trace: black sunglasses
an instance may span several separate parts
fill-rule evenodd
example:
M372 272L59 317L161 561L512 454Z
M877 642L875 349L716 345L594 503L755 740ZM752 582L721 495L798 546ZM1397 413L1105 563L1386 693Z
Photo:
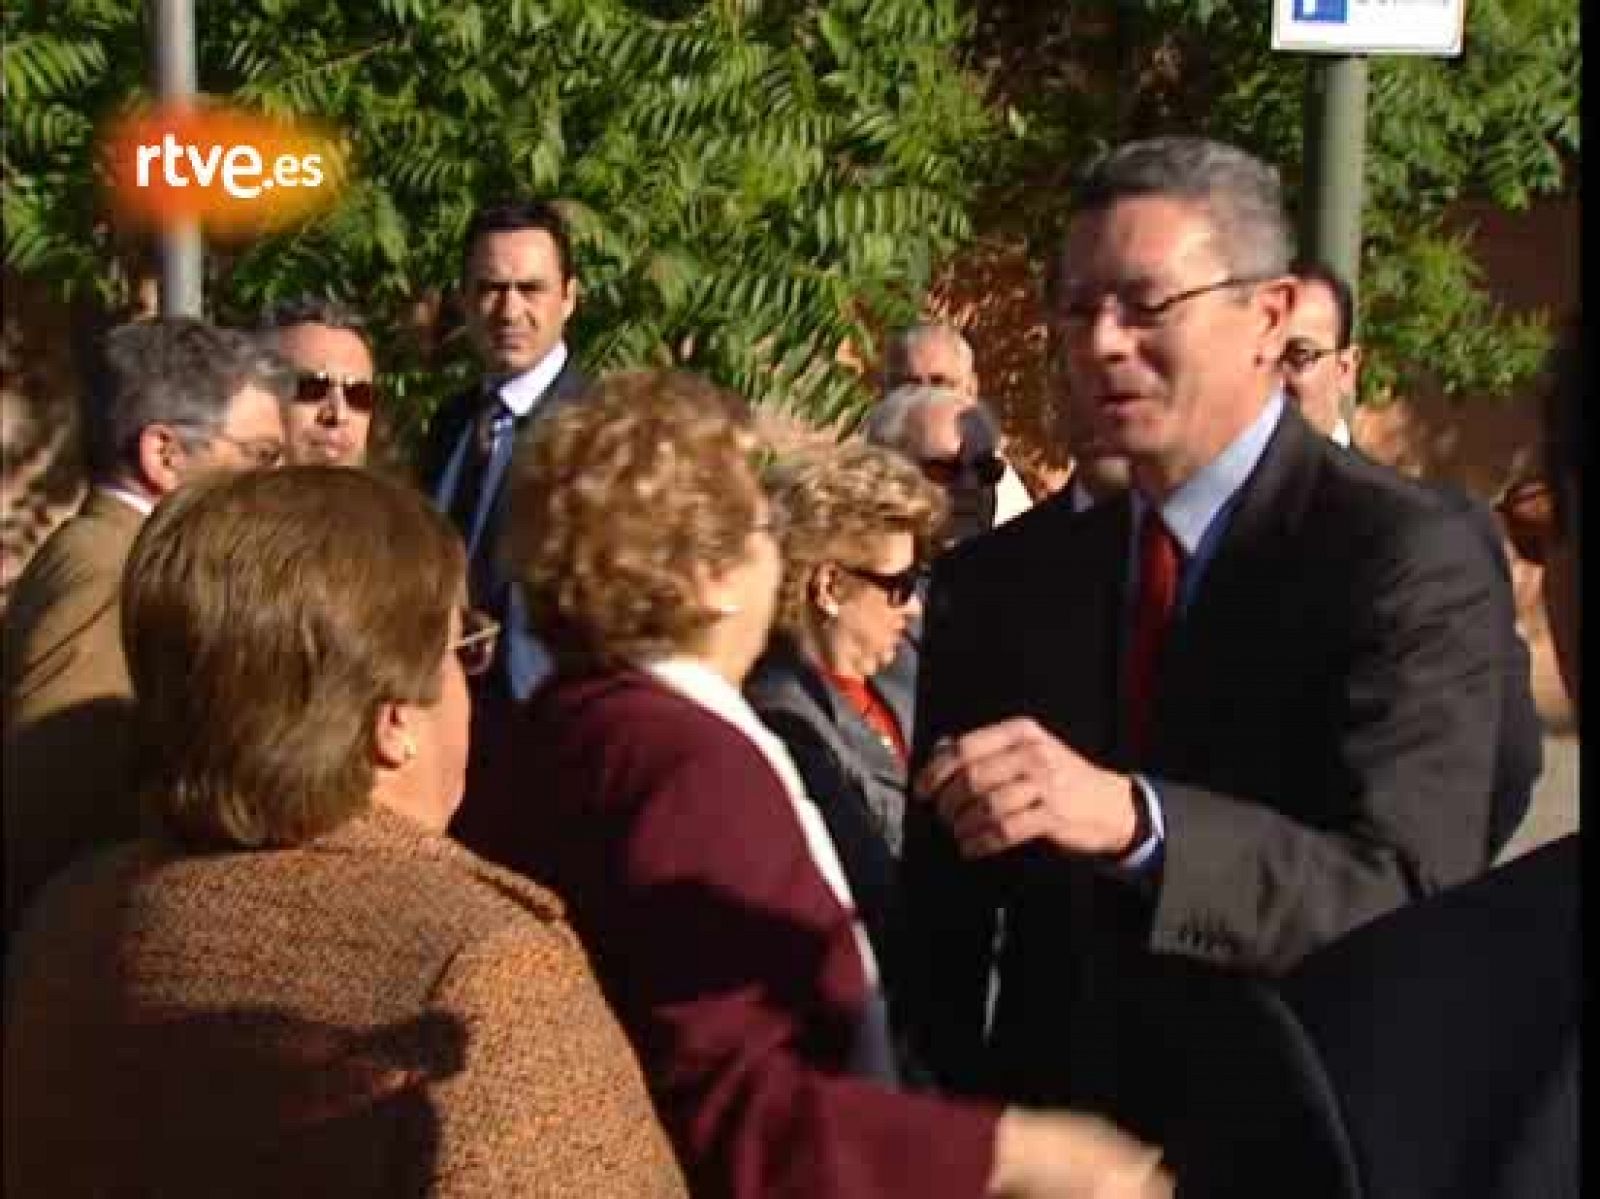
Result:
M995 487L1004 475L1005 463L997 454L990 452L969 457L931 458L920 459L918 464L923 473L930 481L943 488L950 489L959 485L966 479L973 479L980 487Z
M897 608L905 606L915 594L926 573L922 566L915 564L900 572L893 574L885 574L862 568L841 564L840 568L846 573L880 588L891 605Z
M1514 551L1521 560L1534 565L1544 565L1554 533L1554 496L1547 482L1541 478L1525 479L1509 488L1494 507Z
M354 411L369 413L375 409L378 397L376 385L372 381L349 378L340 378L319 371L299 373L296 378L295 400L300 403L319 404L325 401L336 387L341 390L346 404Z

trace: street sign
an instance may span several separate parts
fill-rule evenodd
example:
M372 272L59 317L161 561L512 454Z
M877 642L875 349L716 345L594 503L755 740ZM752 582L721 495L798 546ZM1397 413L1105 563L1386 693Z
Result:
M1357 54L1409 54L1451 57L1461 53L1465 0L1274 0L1271 39L1272 50L1348 55Z

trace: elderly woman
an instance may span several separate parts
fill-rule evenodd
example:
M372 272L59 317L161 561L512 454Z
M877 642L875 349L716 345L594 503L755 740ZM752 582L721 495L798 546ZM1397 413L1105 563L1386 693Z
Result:
M13 945L4 1001L4 1182L7 1195L681 1196L683 1180L655 1118L636 1063L553 896L477 859L442 835L461 794L469 719L465 673L487 664L495 630L463 615L464 551L444 520L402 486L338 467L306 467L198 484L161 505L134 543L124 583L123 632L136 693L141 791L153 836L74 866L43 891Z
M609 998L636 1046L660 1113L697 1197L1079 1195L1115 1176L1134 1194L1163 1194L1154 1152L1092 1118L1009 1111L896 1092L873 951L854 915L850 889L824 825L781 743L763 727L738 690L768 637L781 569L771 515L751 461L753 439L734 402L690 377L670 374L612 378L581 403L549 416L513 469L508 557L518 568L535 626L558 662L557 676L532 698L513 737L498 745L499 764L466 801L456 830L472 847L553 887L564 896Z
M910 727L902 689L879 690L873 678L894 659L909 621L920 615L921 563L945 517L945 497L908 459L888 449L852 442L795 455L769 472L768 492L784 519L781 540L783 568L774 634L744 689L761 720L780 737L799 771L806 792L820 807L879 958L892 957L896 860L900 851Z

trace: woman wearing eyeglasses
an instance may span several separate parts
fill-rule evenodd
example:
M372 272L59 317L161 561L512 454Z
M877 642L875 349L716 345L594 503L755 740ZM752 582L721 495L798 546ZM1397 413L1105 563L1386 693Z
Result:
M137 705L138 775L150 836L77 865L48 885L11 944L5 995L3 1149L5 1194L128 1196L681 1196L685 1188L632 1054L553 895L477 859L442 835L461 795L469 734L466 675L493 656L493 626L463 615L464 555L456 535L417 493L359 470L303 467L196 484L163 503L142 529L128 561L121 616Z
M944 495L904 455L853 441L797 455L773 468L767 480L769 495L783 518L780 542L783 567L774 634L744 689L758 715L784 742L808 794L821 810L877 953L893 978L896 864L900 853L911 729L902 689L878 689L873 680L894 659L908 624L920 614L921 565L946 516Z
M772 517L752 460L756 445L748 423L718 389L686 375L615 376L543 422L512 468L507 554L522 581L534 627L559 664L556 675L534 694L453 828L470 846L561 893L619 1018L634 1042L658 1108L697 1198L1063 1195L1168 1195L1155 1152L1094 1118L998 1109L897 1091L875 956L826 826L781 742L757 719L739 689L768 638L782 569Z

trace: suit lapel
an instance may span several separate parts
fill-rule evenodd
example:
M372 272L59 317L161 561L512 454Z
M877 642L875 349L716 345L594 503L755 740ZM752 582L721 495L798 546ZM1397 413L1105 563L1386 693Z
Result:
M1107 753L1115 743L1123 594L1125 586L1131 506L1126 497L1102 503L1081 513L1071 513L1069 497L1064 493L1050 503L1062 503L1062 520L1018 578L1020 593L1029 591L1019 581L1036 572L1040 584L1033 592L1032 607L1021 613L1018 651L1032 686L1019 688L1019 693L1038 696L1038 715L1077 748L1093 755Z
M1158 759L1172 745L1173 731L1189 724L1179 713L1216 695L1216 681L1230 672L1232 651L1242 638L1263 635L1263 623L1274 620L1274 598L1282 593L1283 546L1297 524L1315 473L1315 458L1322 441L1295 410L1286 408L1255 470L1244 483L1227 526L1188 607L1171 630L1162 655L1152 756Z

